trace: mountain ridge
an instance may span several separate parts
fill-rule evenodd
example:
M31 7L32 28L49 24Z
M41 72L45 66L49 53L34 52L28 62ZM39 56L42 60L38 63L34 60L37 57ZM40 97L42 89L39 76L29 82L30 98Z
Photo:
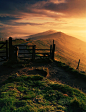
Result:
M28 39L30 39L35 40L40 39L44 39L48 38L46 39L51 38L55 39L57 35L58 36L60 37L63 36L65 37L66 36L68 40L68 36L71 40L72 42L72 39L83 42L86 44L86 42L83 41L75 37L69 35L60 31L58 32L54 30L49 30L41 33L33 34L35 35L26 36L28 41ZM47 36L47 37L46 38L46 36Z
M48 36L46 35L52 34L56 32L55 30L49 30L47 31L35 34L28 36L25 37L29 38L27 37L31 38L43 36Z

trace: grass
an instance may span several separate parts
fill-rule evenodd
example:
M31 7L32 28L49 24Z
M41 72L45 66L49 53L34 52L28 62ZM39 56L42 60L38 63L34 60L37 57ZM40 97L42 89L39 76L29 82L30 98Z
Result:
M78 46L76 45L79 43L75 44L73 45L75 46L71 46L71 44L67 43L68 44L65 43L65 46L63 43L65 42L61 42L61 40L55 39L54 38L56 46L55 47L55 58L58 59L58 60L63 62L69 65L73 68L76 69L76 68L78 64L79 58L80 60L80 68L79 66L80 71L85 71L86 69L86 61L85 63L86 56L84 48L82 46L82 50L80 51ZM43 40L39 39L41 40L31 41L32 44L36 44L36 47L41 49L42 48L47 49L51 47L49 46L53 44L53 36L52 39L47 39Z
M28 76L22 75L24 76L17 76L16 78L10 77L1 85L0 90L0 112L35 112L85 112L86 110L86 94L85 94L81 91L66 85L61 84L57 82L53 82L47 79L42 76L38 75L34 75Z
M25 61L19 59L18 60L14 61L16 60L9 60L3 63L3 67L4 66L12 68L21 68L25 67L30 66L31 61L29 60L25 60L27 61L23 60Z
M20 39L14 39L16 40L12 40L12 44L14 45L18 45L24 43L26 43L26 40Z
M0 87L0 112L37 112L86 112L86 94L79 90L71 87L70 86L54 82L51 81L39 75L23 76L18 76L14 77L15 75L14 73L14 76L9 77ZM72 74L78 78L81 78L86 81L86 75L84 74L82 74L72 68L64 63L60 62L57 62L57 66L61 67L68 72ZM14 67L17 66L21 66L21 64L16 62ZM7 65L9 64L9 66L13 64L10 61ZM19 64L19 65L15 65L17 64ZM45 46L44 44L43 46Z
M50 40L48 43L48 40L37 40L35 41L31 41L32 46L33 45L36 45L36 48L39 49L49 49L50 47ZM30 43L29 42L29 44L30 44Z
M72 52L72 55L69 51L68 54L66 50L63 52L64 51L59 51L60 50L58 49L55 50L59 50L57 51L55 53L55 59L57 59L57 60L67 64L68 65L75 69L77 68L78 62L80 58L80 62L79 69L81 71L86 71L86 66L85 57L82 56L84 55L78 56L81 54L76 54L78 53L74 54Z
M76 77L76 78L81 79L85 81L86 81L86 74L84 73L82 73L75 69L71 67L66 64L61 62L62 61L54 61L56 62L58 67L60 67L66 71L67 72L68 72Z
M69 50L67 52L67 49L64 49L64 52L63 49L57 48L59 47L56 43L56 46L55 59L60 60L58 62L58 66L62 67L64 69L68 72L69 72L74 75L78 78L81 78L86 81L86 74L78 72L80 71L84 71L85 73L86 69L85 63L82 63L86 60L83 61L81 57L81 60L80 57L76 54L78 53L74 54L76 52L73 53L72 51L72 56ZM52 44L52 39L48 40L38 40L31 42L34 44L36 44L37 48L49 48L50 44ZM78 64L79 58L80 60L79 71L76 70Z

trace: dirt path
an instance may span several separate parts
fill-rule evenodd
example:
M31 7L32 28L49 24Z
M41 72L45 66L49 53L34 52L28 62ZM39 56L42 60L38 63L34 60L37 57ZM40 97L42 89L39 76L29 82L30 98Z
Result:
M9 68L2 66L0 66L0 83L1 83L6 80L9 76L15 74L13 73L18 73L20 75L26 75L37 74L37 72L33 70L35 69L33 68L42 67L47 67L49 70L49 75L50 76L46 77L53 81L57 81L62 83L65 84L66 84L72 87L77 88L81 90L86 93L86 82L82 80L78 79L75 78L74 75L68 74L70 73L64 72L66 71L58 67L57 66L56 62L52 62L54 63L42 63L44 64L34 63L30 64L30 66L29 67L17 68Z
M72 87L77 88L81 90L86 93L86 82L82 80L75 78L75 76L71 74L66 72L66 71L61 68L58 67L56 62L54 62L50 64L40 65L41 66L47 67L49 70L49 77L48 78L53 81L57 81L62 83L65 84L66 84Z

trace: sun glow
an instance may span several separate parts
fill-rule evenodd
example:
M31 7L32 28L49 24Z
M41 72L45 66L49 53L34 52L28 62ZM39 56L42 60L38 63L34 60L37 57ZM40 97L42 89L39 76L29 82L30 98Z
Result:
M13 0L10 4L8 0L9 6L10 7L14 9L10 10L10 12L9 14L9 10L1 9L0 18L0 36L4 38L8 36L12 36L15 37L15 35L21 35L21 36L25 35L29 36L29 35L38 33L46 31L51 29L53 30L60 31L64 33L66 33L84 41L86 41L86 1L84 0L83 1L79 0L45 0L47 1L41 0L36 0L38 1L31 2L31 0L28 4L28 0L26 4L26 2L21 2L21 5L18 1L19 4L12 7L13 3L17 4ZM6 3L5 5L7 5ZM25 7L22 7L23 6Z
M73 36L84 41L86 41L86 29L85 31L86 27L86 20L85 18L79 19L81 18L69 18L71 19L67 18L64 18L60 19L62 18L56 19L58 18L45 17L47 18L43 17L34 17L30 19L28 19L28 17L25 19L23 19L16 21L16 25L17 23L20 24L20 26L18 26L16 27L15 25L15 30L12 32L18 32L16 31L20 32L19 35L25 35L29 36L29 35L38 33L49 30L50 29L58 31L56 32L60 31L72 36ZM22 27L21 25L22 24Z

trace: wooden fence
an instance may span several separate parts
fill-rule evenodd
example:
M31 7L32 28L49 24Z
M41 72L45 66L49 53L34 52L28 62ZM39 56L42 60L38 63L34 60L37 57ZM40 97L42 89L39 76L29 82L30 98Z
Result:
M53 39L53 44L52 46L51 44L49 49L38 49L37 50L36 45L24 45L24 44L13 46L12 43L12 39L10 36L9 41L9 59L16 58L17 59L18 58L22 60L31 59L33 62L35 59L42 58L48 58L54 60L54 56L55 48L54 40Z
M0 63L2 61L11 60L16 61L19 57L19 59L23 59L24 60L29 59L33 61L36 59L41 58L48 58L54 60L54 56L55 48L54 40L53 39L53 44L52 46L51 44L49 49L38 49L37 50L36 45L27 45L23 44L19 45L12 45L12 37L9 37L9 44L8 46L8 41L7 40L4 42L0 42Z
M0 63L2 61L6 61L8 58L8 41L7 40L4 42L0 42Z

